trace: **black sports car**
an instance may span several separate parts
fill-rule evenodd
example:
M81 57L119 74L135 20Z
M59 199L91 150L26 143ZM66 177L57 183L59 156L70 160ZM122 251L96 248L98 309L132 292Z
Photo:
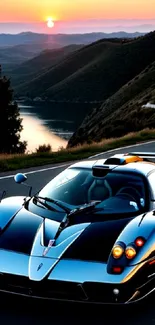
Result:
M155 164L148 160L155 157L154 153L131 153L130 154L116 155L107 159L82 161L71 166L58 175L34 196L2 198L0 205L0 291L35 297L97 303L131 303L142 299L154 290L155 272L155 214L153 210L155 206ZM17 174L14 179L18 183L26 182L26 176L22 174Z

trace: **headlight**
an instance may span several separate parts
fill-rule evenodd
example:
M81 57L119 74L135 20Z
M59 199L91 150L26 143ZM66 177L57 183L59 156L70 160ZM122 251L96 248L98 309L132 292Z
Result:
M125 251L125 254L128 259L133 259L136 255L136 249L134 247L130 246L128 246Z
M124 248L120 245L115 245L112 251L112 256L116 259L120 258L123 254L124 252Z

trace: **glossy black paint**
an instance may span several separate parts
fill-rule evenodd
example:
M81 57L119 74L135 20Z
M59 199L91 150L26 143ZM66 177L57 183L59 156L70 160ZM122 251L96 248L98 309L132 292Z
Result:
M117 238L121 232L131 219L132 218L128 218L119 220L100 222L93 223L85 229L85 230L68 249L64 254L62 258L68 258L80 260L92 261L107 262L109 255L114 244Z
M115 175L112 190L109 201L101 196L101 203L93 210L88 212L84 211L75 215L58 209L56 202L47 202L52 206L43 205L33 198L21 199L19 204L18 202L19 198L3 201L0 206L1 222L4 220L0 237L0 249L21 253L22 254L13 254L20 258L24 254L30 255L33 246L33 252L29 260L38 261L32 265L34 273L33 277L29 274L29 278L24 279L25 287L18 286L18 270L8 276L5 274L7 286L9 280L13 282L14 290L21 290L20 294L25 290L29 295L29 285L31 289L31 295L53 297L58 296L58 299L66 293L78 300L93 302L114 303L118 302L123 303L129 300L138 288L142 297L155 287L155 278L153 274L155 270L154 265L142 265L140 270L133 272L134 276L129 276L128 270L134 270L135 265L131 265L124 254L119 260L113 258L110 254L114 244L119 236L125 233L122 239L125 245L134 244L134 240L138 234L144 235L147 231L146 242L149 242L149 236L151 236L152 222L143 218L144 214L151 210L154 206L153 197L148 177L155 169L155 165L139 163L133 163L126 165L121 160L119 165L105 166L103 161L96 161L93 175L91 162L81 162L70 168L77 170L82 169L86 174L88 170L93 182L93 176L100 179L107 174ZM70 189L65 189L65 185L70 178L65 177L67 181L58 183L57 190L57 194L51 191L51 185L49 185L49 198L59 199L61 198L52 196L52 193L57 195L60 189L62 197L60 201L65 203L71 211L80 207L90 202L96 201L91 197L90 201L84 196L86 185L89 189L89 182L82 181L77 191L77 180ZM117 187L125 179L125 175L129 175L129 184L136 187L138 183L135 177L139 176L144 183L145 192L144 199L144 206L142 202L139 211L131 204L132 208L125 212L126 203L124 198L124 206L121 198L117 194ZM47 247L51 239L55 238L55 234L65 216L70 216L70 218L65 229L62 229L58 238L53 244L59 247L53 247L46 258L42 255L43 246ZM123 272L117 282L116 275L112 270L112 266L122 266ZM153 237L151 237L151 254L146 258L154 257L154 252ZM113 291L117 283L121 295L117 298ZM23 175L18 175L15 179L19 184L25 180ZM41 275L40 278L35 275L38 271L44 272L45 268L50 273ZM137 262L142 264L138 255L141 249L137 250ZM52 270L52 261L57 258L56 264ZM92 277L92 269L95 265L95 271ZM141 201L142 196L139 197L139 205ZM131 227L132 220L136 222ZM66 267L67 272L66 277L64 275ZM100 281L97 277L100 271ZM21 281L23 284L23 275L21 275ZM28 260L30 256L23 256ZM142 257L146 255L147 248ZM10 260L8 266L11 270ZM29 270L31 269L31 263L29 263ZM128 278L127 283L122 282ZM43 224L41 230L39 233L40 226ZM62 251L59 249L62 243ZM139 218L135 217L142 214ZM67 245L63 244L66 240ZM57 249L59 253L55 253ZM110 163L110 160L105 162ZM86 223L86 225L80 225Z
M43 220L42 218L31 213L27 211L23 208L13 219L6 227L3 231L0 236L0 249L4 249L22 253L26 254L30 254L35 236L37 231Z

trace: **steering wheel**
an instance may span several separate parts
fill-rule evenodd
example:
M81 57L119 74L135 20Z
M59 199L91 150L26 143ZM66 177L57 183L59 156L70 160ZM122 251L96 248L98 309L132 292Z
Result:
M130 197L130 199L134 200L137 204L140 209L141 207L140 202L140 198L141 196L138 190L132 187L128 186L124 187L126 186L123 187L119 190L118 191L115 196L124 195Z

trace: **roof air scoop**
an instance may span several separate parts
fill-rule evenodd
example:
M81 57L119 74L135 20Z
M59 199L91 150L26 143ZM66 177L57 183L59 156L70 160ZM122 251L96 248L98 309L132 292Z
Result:
M106 160L105 160L104 164L111 165L125 165L129 163L131 163L143 161L143 159L141 157L132 155L124 154L117 154L119 155L115 155L111 157Z
M122 165L126 163L126 160L123 158L115 157L112 157L108 158L105 162L105 164L110 165Z

